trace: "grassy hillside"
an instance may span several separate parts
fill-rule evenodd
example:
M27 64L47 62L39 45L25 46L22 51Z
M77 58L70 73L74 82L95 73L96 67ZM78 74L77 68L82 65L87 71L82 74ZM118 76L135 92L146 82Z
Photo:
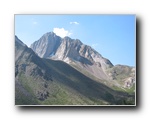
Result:
M134 96L128 94L124 92L119 92L112 89L106 86L91 79L86 76L62 61L56 61L43 59L44 63L48 65L47 66L51 68L51 75L52 79L47 81L47 80L42 79L44 78L38 76L37 79L35 76L27 77L24 73L20 73L18 76L19 79L18 79L22 86L26 91L26 95L28 93L30 94L28 95L33 97L24 97L27 99L22 100L24 99L19 100L17 96L22 96L23 92L16 90L16 104L29 104L50 105L99 105L126 104L134 104ZM22 98L25 96L21 97Z

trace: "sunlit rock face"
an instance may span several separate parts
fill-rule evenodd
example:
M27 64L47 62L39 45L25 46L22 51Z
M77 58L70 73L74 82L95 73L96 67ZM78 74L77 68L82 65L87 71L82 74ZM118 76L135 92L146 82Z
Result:
M62 38L58 36L54 33L53 32L49 32L49 33L44 34L40 39L32 44L31 47L35 53L42 58L47 58L55 60L61 60L69 64L76 64L99 78L108 79L108 77L105 73L105 70L113 66L113 65L109 60L105 58L91 47L82 43L80 40L76 39L70 39L72 38L65 36L67 37Z

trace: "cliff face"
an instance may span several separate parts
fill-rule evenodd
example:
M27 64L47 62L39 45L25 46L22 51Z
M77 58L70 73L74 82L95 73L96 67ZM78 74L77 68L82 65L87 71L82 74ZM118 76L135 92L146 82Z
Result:
M38 55L39 56L43 58L45 58L49 57L53 54L55 54L62 41L60 37L55 35L52 31L51 33L47 33L43 35L40 39L32 44L31 47Z
M88 73L89 72L99 78L104 79L108 79L108 77L105 72L106 69L109 68L113 67L113 65L109 60L105 58L100 54L92 48L90 46L83 44L80 40L76 39L72 39L68 37L61 38L54 33L52 32L51 32L43 35L39 40L35 42L31 45L31 49L36 53L42 58L47 58L57 60L61 60L71 65L76 65L80 67L85 69Z

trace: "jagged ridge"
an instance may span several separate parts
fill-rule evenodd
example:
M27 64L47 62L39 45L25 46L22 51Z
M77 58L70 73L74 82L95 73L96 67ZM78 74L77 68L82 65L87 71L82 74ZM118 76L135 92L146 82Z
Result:
M113 65L109 60L105 58L100 54L92 48L90 46L83 44L80 40L76 39L72 39L68 37L61 38L54 33L53 32L49 32L49 33L44 34L39 40L35 42L31 45L31 49L36 53L42 58L47 58L57 60L61 60L71 65L74 64L75 64L83 68L90 73L101 79L108 79L108 77L106 73L105 72L106 69L109 68L113 67Z

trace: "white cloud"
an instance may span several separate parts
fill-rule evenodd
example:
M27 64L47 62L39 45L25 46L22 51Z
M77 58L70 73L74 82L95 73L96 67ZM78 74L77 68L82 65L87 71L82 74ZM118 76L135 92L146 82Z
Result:
M55 34L63 38L63 37L68 36L70 36L72 33L68 31L63 28L54 28L53 31Z
M76 22L70 22L70 24L73 24L78 25L80 23Z

